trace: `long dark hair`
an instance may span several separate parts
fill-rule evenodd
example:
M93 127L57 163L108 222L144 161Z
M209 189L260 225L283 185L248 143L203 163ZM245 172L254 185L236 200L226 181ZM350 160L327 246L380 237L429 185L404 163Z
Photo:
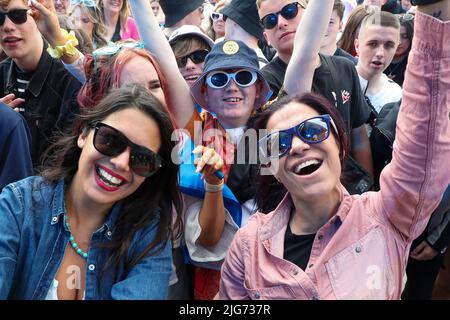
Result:
M410 52L412 45L413 38L414 34L414 15L412 14L399 14L401 15L397 15L399 19L400 25L404 27L406 32L406 34L410 42L410 45L408 49L408 53Z
M306 93L301 95L292 97L288 96L279 100L274 103L259 116L255 124L256 129L266 129L268 121L275 113L291 103L304 104L309 106L320 114L329 114L336 126L337 131L332 127L331 131L339 145L339 156L342 167L348 148L348 140L344 123L337 109L331 105L327 99L319 95L310 93ZM287 192L286 188L272 175L258 175L256 186L257 185L255 198L257 206L259 212L267 213L273 211L283 198Z
M45 163L52 165L44 168L42 175L46 181L56 182L64 178L66 186L70 184L77 171L81 150L77 145L77 140L80 133L86 133L96 123L119 111L129 108L136 108L155 120L159 127L161 139L161 146L158 154L164 159L164 166L152 176L147 178L135 192L123 200L123 207L117 219L113 242L107 247L113 250L107 265L117 266L123 260L128 271L147 255L159 254L171 237L179 237L181 230L181 200L178 188L178 167L171 158L175 144L171 139L173 128L169 115L159 100L152 95L144 86L134 85L112 90L95 108L77 118L72 135L64 135L48 152L49 158ZM128 257L128 251L133 238L137 231L148 226L156 220L160 221L157 234L153 241L141 255L134 257ZM173 222L173 207L176 212L176 218Z

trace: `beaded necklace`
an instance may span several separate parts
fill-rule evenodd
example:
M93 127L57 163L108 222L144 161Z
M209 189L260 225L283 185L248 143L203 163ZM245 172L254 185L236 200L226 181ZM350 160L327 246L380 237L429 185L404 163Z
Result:
M70 228L69 221L67 215L67 211L65 207L64 220L64 222L70 234L69 241L71 246L75 251L78 255L80 255L83 259L87 260L88 256L88 253L84 252L75 241Z

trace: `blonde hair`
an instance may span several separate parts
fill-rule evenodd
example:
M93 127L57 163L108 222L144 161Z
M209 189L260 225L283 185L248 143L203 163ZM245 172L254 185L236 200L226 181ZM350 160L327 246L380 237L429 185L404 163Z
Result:
M130 17L131 13L130 9L129 8L128 2L127 0L123 0L123 4L121 9L120 11L119 20L120 18L121 27L124 28L128 33L127 19ZM101 18L104 19L104 9L103 5L102 0L97 0L97 6L99 9L102 15Z
M206 31L206 33L211 39L216 40L217 36L214 30L213 23L211 16L209 18L209 25ZM215 5L213 11L214 13L218 13L219 11L227 5L226 0L219 0Z
M102 47L107 45L106 34L106 28L103 22L101 15L101 11L96 7L88 7L80 3L72 6L70 11L69 16L71 16L76 8L78 8L89 17L90 21L95 25L92 31L92 42L96 48Z

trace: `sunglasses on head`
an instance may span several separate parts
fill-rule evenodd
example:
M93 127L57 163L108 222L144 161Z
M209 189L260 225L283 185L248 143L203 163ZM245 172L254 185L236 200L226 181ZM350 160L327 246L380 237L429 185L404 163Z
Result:
M178 67L181 68L185 67L187 63L188 58L195 64L199 64L204 62L209 52L209 51L205 49L200 49L202 50L197 50L185 56L176 59Z
M83 5L87 7L96 8L97 6L96 2L93 0L71 0L70 2L72 6L81 5Z
M278 15L281 14L281 16L287 20L290 20L294 18L298 15L298 6L300 6L304 9L305 9L304 5L299 3L300 2L294 2L289 4L288 4L282 8L279 12L275 13L272 13L268 14L261 19L261 21L265 29L272 29L277 26L278 22Z
M414 20L414 15L410 13L406 13L402 14L397 14L398 19L399 17L400 22L405 21L410 21Z
M4 11L0 11L0 26L3 26L6 19L6 15L14 24L22 24L26 22L28 14L27 15L28 9L14 9L7 12Z
M303 121L299 124L291 128L272 133L260 139L258 143L262 155L268 158L279 158L284 156L291 149L293 137L296 136L305 143L310 144L317 144L327 139L330 134L330 122L336 132L338 132L333 121L329 115L325 114L320 116L314 117Z
M94 125L95 131L94 133L93 144L96 150L106 156L113 157L117 156L124 152L127 147L131 147L129 163L130 168L138 175L144 177L149 177L158 171L163 165L163 159L158 154L147 148L133 143L122 133L118 130L101 122L99 122Z
M94 62L94 66L96 66L98 58L101 56L107 56L114 55L120 51L121 50L126 48L131 49L142 49L144 48L144 44L139 42L125 42L121 43L113 43L107 46L98 49L93 52Z
M206 82L208 86L214 89L220 89L226 87L232 78L236 84L241 87L247 87L253 85L257 81L258 77L257 72L243 69L238 71L234 73L228 73L224 71L219 71L211 72L206 78Z

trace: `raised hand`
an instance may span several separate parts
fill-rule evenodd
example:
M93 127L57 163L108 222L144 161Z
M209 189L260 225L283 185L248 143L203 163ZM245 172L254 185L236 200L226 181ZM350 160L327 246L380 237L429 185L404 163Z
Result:
M52 0L31 0L30 3L31 11L31 15L34 19L40 32L52 47L64 45L66 41L66 36L60 31L60 27L54 4Z
M224 167L224 162L220 155L213 149L203 146L198 146L193 150L193 154L198 155L202 154L200 157L195 159L194 163L196 166L196 172L202 172L203 176L205 180L208 184L217 185L223 182L216 176L215 172L220 170Z

